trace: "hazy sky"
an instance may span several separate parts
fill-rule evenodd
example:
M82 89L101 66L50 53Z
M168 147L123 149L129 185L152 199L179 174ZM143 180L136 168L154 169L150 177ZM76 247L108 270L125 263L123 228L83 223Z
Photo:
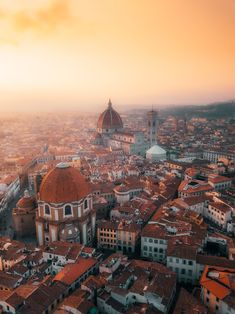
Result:
M235 0L229 0L53 0L0 0L0 109L9 110L31 109L40 110L44 109L67 108L99 111L104 108L110 96L117 106L128 104L144 104L148 106L152 104L185 103L204 103L235 98Z

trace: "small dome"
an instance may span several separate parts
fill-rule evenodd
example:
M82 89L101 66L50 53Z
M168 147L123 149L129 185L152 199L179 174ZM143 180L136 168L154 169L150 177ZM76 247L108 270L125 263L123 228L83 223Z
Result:
M166 154L166 151L158 145L155 145L153 146L148 150L147 151L148 154Z
M157 160L161 161L159 160L165 160L166 158L166 152L163 148L158 145L155 145L153 146L149 149L148 149L146 153L146 158L148 159Z
M113 109L111 101L109 99L108 107L100 116L98 120L97 127L99 129L122 129L123 127L123 123L121 118L119 114Z
M37 207L37 203L35 198L34 196L30 196L28 191L26 190L25 189L24 196L21 198L20 198L16 205L17 208L20 209L35 209Z
M90 192L89 186L85 179L78 170L72 167L65 163L60 163L53 169L47 173L43 179L40 187L39 196L40 201L51 203L61 203L78 201L82 199L87 196Z
M114 191L117 192L124 193L129 191L129 189L126 185L122 184L114 188Z
M75 241L79 240L79 235L80 233L78 227L71 223L72 224L66 224L62 230L61 229L59 236L60 234L60 240L65 241Z

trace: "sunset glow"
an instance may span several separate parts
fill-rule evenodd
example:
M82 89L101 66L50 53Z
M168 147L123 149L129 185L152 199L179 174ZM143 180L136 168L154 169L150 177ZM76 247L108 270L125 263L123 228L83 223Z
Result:
M140 104L148 106L152 104L172 104L176 103L189 104L205 103L235 98L235 0L101 0L97 1L91 0L82 1L78 0L21 0L17 1L1 0L0 5L0 78L1 110L38 110L71 108L86 111L99 111L106 103L110 96L119 107L128 104Z

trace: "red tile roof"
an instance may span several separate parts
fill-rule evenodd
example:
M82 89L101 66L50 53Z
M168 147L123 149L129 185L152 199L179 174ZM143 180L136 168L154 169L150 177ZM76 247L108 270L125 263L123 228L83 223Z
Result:
M74 282L91 268L97 264L97 260L92 258L86 258L88 259L83 258L79 258L77 262L73 264L68 264L54 277L53 281L59 281L69 286L70 285Z
M60 203L78 201L87 196L90 192L89 186L85 179L78 170L74 168L69 166L64 168L58 166L53 169L47 173L43 180L41 184L39 195L39 199L45 202L54 203Z

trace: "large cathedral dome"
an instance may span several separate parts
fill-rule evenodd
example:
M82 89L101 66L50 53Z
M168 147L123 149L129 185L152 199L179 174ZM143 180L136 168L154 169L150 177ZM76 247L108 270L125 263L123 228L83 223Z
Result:
M39 196L39 200L44 202L53 203L62 203L78 201L82 199L87 196L90 192L89 186L85 179L78 170L64 163L59 163L55 168L48 172L48 173L43 179L40 187Z
M123 123L121 118L119 114L113 109L111 101L109 100L108 104L108 108L100 115L98 120L97 127L98 132L102 132L102 130L105 130L105 132L119 130L123 128Z

